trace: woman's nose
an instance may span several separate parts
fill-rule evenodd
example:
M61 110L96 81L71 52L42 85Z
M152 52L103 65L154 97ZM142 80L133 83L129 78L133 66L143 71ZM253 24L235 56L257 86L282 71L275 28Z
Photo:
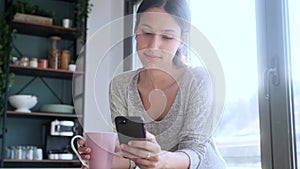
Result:
M160 44L161 42L160 43L160 39L159 35L153 35L149 43L150 43L149 46L151 48L155 49L159 49Z

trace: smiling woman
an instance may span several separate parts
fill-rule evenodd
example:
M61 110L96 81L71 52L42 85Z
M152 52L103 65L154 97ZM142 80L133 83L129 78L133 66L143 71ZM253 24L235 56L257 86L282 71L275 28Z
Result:
M166 16L161 14L165 10L158 8L154 8L148 11L151 13L144 14L141 16L139 24L136 30L137 49L139 57L141 61L145 68L152 68L167 69L171 69L166 67L173 60L176 53L183 45L183 43L180 39L181 35L181 30L179 26L173 19L171 16ZM154 24L155 22L162 23L167 23L163 25L158 24Z
M208 70L198 67L197 68L191 67L183 62L184 54L184 49L190 27L190 13L188 4L182 0L145 0L141 2L137 14L135 31L136 43L136 51L142 63L143 67L139 69L125 72L118 75L113 78L110 83L109 93L110 101L110 109L113 120L118 116L139 116L143 117L147 131L146 137L146 141L135 140L125 144L117 145L117 150L112 168L133 168L135 164L140 168L177 168L181 169L185 168L200 169L221 169L225 168L225 163L220 155L212 137L213 131L220 116L214 109L215 98L214 97L214 85ZM91 155L91 147L83 147L83 141L79 141L80 145L80 150L84 159L89 160Z

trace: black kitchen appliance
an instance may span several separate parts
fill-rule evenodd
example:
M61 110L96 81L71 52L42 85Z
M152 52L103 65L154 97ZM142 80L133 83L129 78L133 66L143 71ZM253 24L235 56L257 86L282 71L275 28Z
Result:
M61 160L72 160L73 158L77 158L73 153L73 152L70 146L71 137L77 134L78 134L78 129L77 131L78 125L73 121L67 121L65 120L61 121L56 119L46 126L45 131L45 137L44 154L44 158L46 159Z

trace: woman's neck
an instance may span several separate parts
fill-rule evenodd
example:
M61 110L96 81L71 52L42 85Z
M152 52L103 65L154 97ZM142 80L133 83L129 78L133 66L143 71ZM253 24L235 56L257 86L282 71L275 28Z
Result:
M184 70L183 68L179 68L175 67L169 70L153 69L144 69L142 72L140 82L142 83L150 89L159 89L163 90L168 88L176 84L178 85L178 82L183 74Z

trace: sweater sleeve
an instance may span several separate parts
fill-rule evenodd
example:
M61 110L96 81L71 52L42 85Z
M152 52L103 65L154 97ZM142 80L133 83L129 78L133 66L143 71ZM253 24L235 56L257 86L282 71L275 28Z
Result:
M126 116L127 111L127 107L125 97L124 99L124 94L122 94L123 90L119 90L118 86L119 84L118 80L114 79L110 82L109 93L109 100L110 106L111 116L113 127L113 131L116 132L116 128L114 120L115 118L116 117L120 115Z
M188 89L184 92L190 92L189 98L187 104L184 115L184 122L182 130L180 134L180 140L178 150L184 152L189 156L190 160L190 169L200 168L199 167L205 156L207 150L207 146L210 144L215 123L212 121L216 118L213 110L213 90L211 80L208 74L196 72L199 74L194 74L192 82Z

